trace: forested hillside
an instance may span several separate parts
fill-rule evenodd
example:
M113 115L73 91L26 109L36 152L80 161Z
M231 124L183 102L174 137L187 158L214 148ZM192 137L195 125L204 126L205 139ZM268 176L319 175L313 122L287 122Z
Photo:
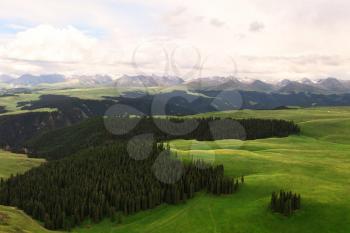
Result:
M229 178L224 178L224 166L215 166L199 161L189 163L183 163L170 153L169 148L163 148L163 142L177 138L203 140L236 139L245 140L270 137L283 137L301 132L299 127L292 122L277 120L201 118L197 119L183 118L159 118L128 116L109 117L89 119L79 124L45 133L31 140L27 144L29 152L35 152L40 157L55 160L29 171L23 175L18 175L5 181L1 179L0 190L0 204L18 207L36 219L43 222L48 229L70 229L88 219L98 222L107 216L114 219L117 213L131 214L143 210L152 208L163 203L177 204L193 197L195 192L203 190L213 194L231 194L238 189L239 182Z
M129 91L124 93L120 96L104 96L99 92L99 99L94 99L92 92L88 95L90 99L85 99L62 95L50 95L28 94L23 99L29 98L28 100L11 103L12 108L9 113L14 110L22 111L22 114L12 115L0 116L0 131L5 133L0 134L0 147L10 147L13 151L23 151L23 143L34 136L47 131L73 125L78 123L88 118L99 116L104 116L108 110L117 103L128 106L125 113L150 116L159 115L179 116L227 110L248 109L279 109L288 108L285 106L299 106L303 107L336 105L339 106L348 105L350 102L350 98L349 94L334 95L322 95L306 93L291 93L287 94L271 93L262 93L258 92L229 90L225 91L209 91L197 90L197 92L175 91L156 93L152 94L134 91ZM7 108L0 107L0 114L8 110L8 106L4 106ZM16 96L11 100L4 100L9 105L8 101L14 101L20 97ZM23 113L23 111L42 111L36 112ZM41 112L45 110L44 109L52 112Z
M209 118L192 119L180 118L153 118L145 117L141 118L135 117L112 117L108 118L93 118L76 125L52 131L40 135L27 142L26 146L30 154L51 160L66 157L84 148L97 146L119 140L131 139L136 136L146 134L155 141L165 141L175 139L194 139L203 141L207 141L225 139L232 139L249 140L261 138L276 137L285 137L291 134L297 134L301 131L298 126L292 122L280 120L244 119L237 120L231 119Z
M23 143L31 138L38 133L48 131L77 123L84 119L83 117L75 115L65 115L60 112L30 112L21 114L0 116L0 145L3 149L6 147L14 151L22 150L23 146Z
M5 113L6 113L6 110L4 106L0 106L0 114Z
M45 223L45 227L49 229L64 229L68 230L88 219L98 222L105 217L115 218L118 211L127 215L144 210L153 208L163 203L174 204L183 203L188 199L194 197L195 192L203 190L217 195L234 193L238 188L238 179L235 183L232 178L224 177L224 166L212 166L199 161L188 164L184 164L171 155L170 151L164 148L162 144L146 141L139 141L139 154L146 147L151 147L149 155L142 160L136 160L128 154L126 143L122 141L112 145L83 151L67 159L52 162L31 170L23 175L15 176L5 181L1 179L0 192L0 204L18 207L36 219Z

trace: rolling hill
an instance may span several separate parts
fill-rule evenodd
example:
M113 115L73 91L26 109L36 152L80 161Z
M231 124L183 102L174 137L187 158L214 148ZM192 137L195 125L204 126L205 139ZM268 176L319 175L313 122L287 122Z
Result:
M233 197L217 197L201 193L195 199L188 201L186 205L171 206L165 205L133 215L125 217L122 224L118 224L105 220L98 224L86 223L72 231L77 233L102 232L110 232L114 233L123 232L187 232L196 228L198 232L232 232L232 228L244 233L260 232L272 233L284 231L289 233L304 232L329 232L344 233L350 230L347 223L350 219L347 214L350 210L348 201L349 159L349 133L350 112L349 108L311 108L309 109L271 110L247 110L230 112L208 113L204 116L219 116L241 118L272 118L293 120L301 126L302 135L285 138L279 138L261 139L242 143L236 140L221 140L213 142L199 142L191 140L177 140L171 142L171 148L175 151L185 160L199 158L211 163L224 164L226 173L231 176L238 176L244 174L246 178L246 185ZM267 206L271 193L282 188L302 193L302 210L297 212L292 218L286 218L269 212ZM14 210L13 221L7 226L0 226L2 232L19 232L13 222L22 222L28 232L48 232L20 212ZM7 207L0 207L0 213L13 210Z
M0 232L5 233L52 233L52 231L48 231L21 211L16 209L12 207L0 206ZM8 178L11 174L15 174L19 173L21 174L30 169L36 167L45 162L44 160L40 159L31 159L24 155L16 154L0 150L0 178Z
M107 220L97 225L91 225L87 224L73 231L79 233L106 232L118 233L151 232L161 233L184 232L216 232L269 233L286 232L290 233L311 232L324 233L328 232L345 233L349 231L349 216L348 181L350 177L349 168L349 133L350 112L349 108L319 108L311 109L268 111L250 111L222 113L226 116L254 117L292 119L299 123L302 128L303 135L279 139L274 138L251 141L244 143L234 140L224 140L213 142L200 142L188 140L178 140L171 142L171 146L183 159L200 158L213 163L225 164L225 171L232 176L246 174L246 185L233 197L222 197L218 198L210 195L200 194L194 199L182 206L163 206L125 218L122 224L116 225ZM292 217L288 218L270 213L267 207L271 193L282 188L301 193L303 198L302 203L303 208ZM343 138L344 142L336 142L328 136L332 135L338 138Z

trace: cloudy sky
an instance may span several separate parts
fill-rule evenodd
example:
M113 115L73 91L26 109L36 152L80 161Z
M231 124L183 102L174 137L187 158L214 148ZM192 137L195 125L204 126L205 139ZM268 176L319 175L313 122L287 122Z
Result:
M264 80L314 78L333 76L343 79L350 79L350 13L350 0L218 0L214 1L198 0L182 1L172 0L47 0L0 0L0 74L20 75L24 73L43 74L51 73L74 74L108 74L116 77L123 74L142 74L175 75L190 79L202 76L223 75L232 75L242 78L259 78Z

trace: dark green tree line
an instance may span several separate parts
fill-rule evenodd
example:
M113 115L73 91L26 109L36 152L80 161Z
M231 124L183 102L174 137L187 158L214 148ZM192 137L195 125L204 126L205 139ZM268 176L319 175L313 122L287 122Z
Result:
M14 176L5 181L1 179L0 194L0 204L18 207L37 220L44 222L46 229L70 229L88 219L97 222L106 217L115 218L120 211L126 215L153 208L163 203L174 204L183 203L188 199L193 198L196 192L203 190L218 195L234 193L238 188L238 183L231 178L225 177L223 166L215 166L206 164L205 169L202 161L183 163L177 159L161 144L152 143L152 152L147 159L139 161L135 160L129 156L124 142L120 142L110 145L86 150L66 159L53 161L31 170L22 175ZM176 169L168 169L171 167L182 167L180 173L173 176ZM163 178L174 182L162 183ZM155 175L157 171L161 175L161 179ZM159 160L160 155L163 159Z
M277 212L282 214L286 216L289 216L293 214L293 212L301 208L301 198L300 194L298 194L290 192L286 192L282 190L278 193L274 192L272 194L271 200L270 207L273 212Z
M190 119L184 118L168 118L168 119L144 117L145 118L129 117L114 117L109 119L97 118L89 119L79 124L61 129L52 131L38 136L27 142L26 146L31 154L51 160L59 159L73 154L79 150L104 144L107 142L119 140L127 140L137 135L148 134L152 135L154 140L159 141L166 141L176 139L194 139L202 141L207 141L223 139L231 139L252 140L261 138L276 137L284 137L293 134L298 134L300 130L299 126L290 121L261 119L241 119L237 120L231 119L209 118ZM116 128L118 132L126 132L115 136L111 131ZM109 129L106 129L106 122Z

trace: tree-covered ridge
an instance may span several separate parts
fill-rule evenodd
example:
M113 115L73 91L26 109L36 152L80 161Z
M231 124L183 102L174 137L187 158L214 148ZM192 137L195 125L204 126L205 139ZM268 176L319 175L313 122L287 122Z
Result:
M149 135L154 141L164 141L176 139L194 139L204 141L227 139L254 140L254 139L274 137L285 137L294 134L298 134L300 130L299 126L290 121L262 119L241 119L237 120L233 119L207 118L194 119L184 118L155 118L145 117L141 118L135 117L112 117L108 118L97 118L89 119L79 124L69 127L52 131L42 134L31 140L26 145L30 153L49 159L49 160L62 158L72 154L84 148L96 146L119 140L127 140L139 135Z
M176 204L193 197L195 192L204 190L215 195L234 193L238 188L239 182L224 176L224 169L222 165L217 166L206 164L200 161L185 164L171 156L169 148L164 148L162 143L175 139L193 139L205 141L224 139L235 139L246 140L271 137L283 137L301 132L299 127L292 122L280 120L245 119L195 118L158 118L133 116L115 113L111 116L89 119L79 124L41 134L27 143L26 150L53 161L32 170L24 174L13 177L6 181L1 181L0 190L0 204L18 207L36 219L43 222L48 229L69 229L88 219L98 222L105 217L113 217L118 212L130 214L143 210L152 208L163 203Z
M0 114L5 113L7 112L4 106L0 106Z
M24 110L32 110L46 108L57 109L57 111L64 113L67 117L70 116L82 115L85 117L101 116L104 115L108 108L114 105L116 103L111 100L98 100L82 99L74 97L67 96L61 95L41 95L39 100L31 101L26 101L18 102L17 106Z
M107 110L116 104L115 100L121 105L125 105L131 108L123 109L129 114L133 114L133 109L138 113L135 115L163 115L180 116L222 110L232 110L231 105L223 100L214 96L197 98L199 96L180 91L175 91L170 93L156 94L157 98L153 95L135 98L136 96L141 94L137 92L129 92L120 97L107 97L103 100L92 100L60 95L43 95L37 100L35 95L31 96L29 101L11 103L16 106L18 111L36 111L46 109L50 109L54 112L30 112L13 115L0 116L0 131L3 132L0 136L0 147L11 149L10 151L23 152L23 145L26 141L39 134L79 123L83 121L87 118L104 116ZM8 105L5 109L0 108L0 113L7 111ZM214 103L219 105L221 109L216 109ZM11 101L16 101L23 96L19 96ZM154 108L156 102L158 107ZM186 100L194 100L189 102ZM255 102L251 100L248 102Z
M206 164L200 161L184 164L171 155L169 150L164 148L163 144L151 143L152 150L147 158L142 160L136 160L130 156L125 143L121 141L112 145L85 150L71 157L57 161L53 161L31 170L22 175L15 176L5 181L1 179L0 194L0 203L4 205L16 206L38 220L44 222L47 229L68 229L81 223L88 218L96 222L107 216L112 217L118 212L126 214L132 214L139 211L153 208L163 203L176 204L183 202L194 196L195 192L204 190L217 195L234 193L238 188L238 181L234 182L232 178L224 177L224 166L215 166Z

